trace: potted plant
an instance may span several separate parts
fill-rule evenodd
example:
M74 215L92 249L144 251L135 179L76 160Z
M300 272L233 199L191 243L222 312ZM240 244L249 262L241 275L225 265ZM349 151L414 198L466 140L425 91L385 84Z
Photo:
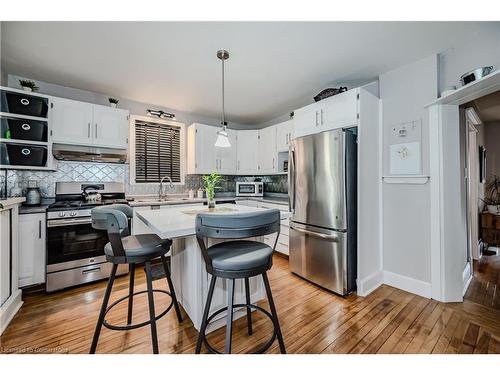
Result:
M208 202L208 208L211 209L215 208L215 191L220 188L218 185L223 178L222 177L222 176L215 172L212 172L211 174L203 176L203 180Z
M483 200L487 207L487 211L490 213L497 214L498 212L498 207L500 204L500 177L494 175L487 181L486 188L486 196Z
M32 91L36 91L40 88L37 86L36 86L35 82L30 80L19 80L19 85L24 89L22 90L32 92Z
M108 98L109 102L111 107L116 108L118 103L119 103L119 100L114 98L110 98L112 97Z

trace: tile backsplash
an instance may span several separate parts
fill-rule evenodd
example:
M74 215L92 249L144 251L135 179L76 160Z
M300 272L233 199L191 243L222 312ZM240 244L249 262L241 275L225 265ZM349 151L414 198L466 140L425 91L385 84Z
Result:
M54 197L55 193L55 183L59 181L80 181L105 182L116 181L125 182L126 194L137 195L157 194L158 190L158 184L130 184L129 177L129 164L121 164L82 162L59 161L57 171L3 170L0 174L0 186L5 187L5 178L7 178L7 192L9 195L12 188L19 185L24 190L28 185L28 181L32 180L36 181L44 197ZM269 176L259 176L265 184L265 191L275 193L287 193L288 188L287 175L271 175ZM185 185L175 185L170 189L168 182L165 185L167 193L174 194L184 193L191 189L196 190L203 187L202 175L187 175L185 181ZM235 192L236 181L245 181L246 177L242 176L224 176L224 180L221 186L220 192Z

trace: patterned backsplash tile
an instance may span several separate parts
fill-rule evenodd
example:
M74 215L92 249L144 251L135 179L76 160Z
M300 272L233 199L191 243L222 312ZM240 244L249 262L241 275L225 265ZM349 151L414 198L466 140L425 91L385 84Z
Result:
M58 170L54 171L2 170L0 174L0 195L1 197L5 186L5 177L7 177L7 191L9 195L12 188L16 186L26 189L29 181L36 181L44 197L55 197L55 183L59 181L81 181L104 182L119 181L125 183L126 193L132 195L146 195L158 193L158 184L130 184L129 177L129 164L123 164L58 161ZM288 189L287 175L271 175L269 176L258 176L265 184L265 191L275 193L287 193ZM203 187L202 175L187 175L184 185L169 186L168 181L165 185L166 192L172 194L184 193L190 190L197 190ZM226 175L218 192L235 192L236 181L245 181L247 177L243 176L232 176Z

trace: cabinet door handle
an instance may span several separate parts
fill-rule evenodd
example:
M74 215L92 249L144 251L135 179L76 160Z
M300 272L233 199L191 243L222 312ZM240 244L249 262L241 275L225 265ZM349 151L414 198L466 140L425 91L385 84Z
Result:
M275 158L273 158L272 167L274 171L275 165Z
M42 230L41 225L42 223L40 219L39 221L39 239L43 238L42 237Z
M90 138L90 121L88 124L88 138Z
M321 125L325 124L324 123L324 114L323 116L324 112L322 108L321 110Z
M237 168L239 171L240 169L240 162L238 159Z
M286 137L286 144L288 145L289 140L288 139L289 135L287 132Z
M95 138L97 138L97 129L98 125L99 124L95 123Z
M219 159L219 169L222 169L222 159Z
M316 122L316 126L320 125L319 124L318 115L318 111L316 111L315 114L316 118L315 116Z

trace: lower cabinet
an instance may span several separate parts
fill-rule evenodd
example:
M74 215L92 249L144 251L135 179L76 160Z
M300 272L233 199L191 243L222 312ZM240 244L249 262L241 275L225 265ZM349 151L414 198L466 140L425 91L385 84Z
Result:
M25 287L45 282L46 258L46 213L35 213L33 214L23 214L19 215L19 287Z
M280 233L277 241L275 250L280 253L289 256L289 218L282 220L281 221ZM236 202L236 204L270 209L276 209L288 212L288 206L279 204L256 201L257 200L241 200ZM272 247L276 240L276 235L274 234L263 236L263 242L267 244Z

